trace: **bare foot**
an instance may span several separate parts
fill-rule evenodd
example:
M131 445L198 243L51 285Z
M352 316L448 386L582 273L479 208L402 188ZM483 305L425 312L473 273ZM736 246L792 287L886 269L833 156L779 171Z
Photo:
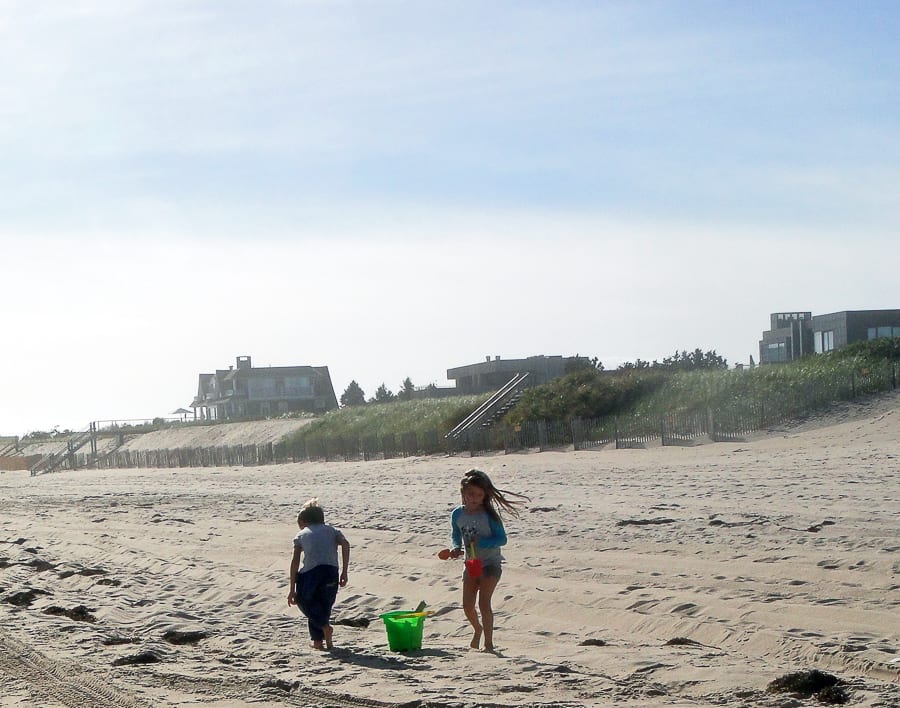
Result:
M325 646L328 650L333 649L333 644L332 640L333 634L333 627L330 625L325 625L323 629L325 642Z
M310 641L309 646L313 649L319 651L323 651L323 645L321 640L318 640L314 641Z
M473 637L470 643L470 647L473 649L478 649L479 647L482 634L482 627L477 627L474 632Z
M482 651L484 653L498 654L498 652L494 646L492 645L488 645L486 644Z

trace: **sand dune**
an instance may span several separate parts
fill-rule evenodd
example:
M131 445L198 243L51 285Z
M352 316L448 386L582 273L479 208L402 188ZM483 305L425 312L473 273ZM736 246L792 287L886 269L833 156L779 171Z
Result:
M691 447L285 465L250 468L84 471L29 477L27 472L0 473L0 706L147 706L332 705L337 706L779 706L816 704L766 692L768 683L789 672L815 668L843 679L854 706L900 706L900 407L895 396L748 441ZM507 564L495 597L497 656L468 651L469 633L459 603L460 564L434 556L447 543L449 511L458 499L458 477L472 465L487 470L499 485L532 496L523 518L508 520ZM319 495L331 522L343 529L353 545L350 580L336 604L335 651L315 654L306 648L305 625L286 601L290 544L300 502ZM436 613L426 620L423 649L406 653L390 652L379 613L412 607L424 599Z

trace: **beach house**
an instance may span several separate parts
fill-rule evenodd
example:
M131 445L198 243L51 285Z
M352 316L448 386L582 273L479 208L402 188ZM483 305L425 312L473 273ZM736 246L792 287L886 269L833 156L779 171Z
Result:
M855 342L884 337L900 337L900 309L844 311L814 316L810 311L779 312L770 314L770 329L762 333L762 338L759 342L759 360L761 364L792 361L811 354L823 353L841 348Z
M237 356L235 366L209 374L200 374L196 396L190 406L193 410L195 419L220 420L266 417L302 411L319 413L338 408L338 404L329 371L327 366L282 366L254 368L250 356Z

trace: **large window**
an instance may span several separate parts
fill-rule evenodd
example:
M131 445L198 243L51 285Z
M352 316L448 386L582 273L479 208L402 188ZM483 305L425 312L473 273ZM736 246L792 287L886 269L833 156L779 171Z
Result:
M867 339L874 339L884 337L900 337L900 327L894 326L883 326L879 327L872 327L868 328L867 335Z
M820 354L834 350L834 333L833 329L828 331L818 331L814 332L814 348L815 352Z
M782 362L787 361L787 351L785 342L769 343L766 348L766 362Z

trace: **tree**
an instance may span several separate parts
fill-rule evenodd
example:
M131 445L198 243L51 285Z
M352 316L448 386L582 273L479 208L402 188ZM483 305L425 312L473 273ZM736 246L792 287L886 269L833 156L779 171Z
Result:
M728 369L727 360L718 355L714 350L703 352L699 347L692 352L682 351L675 351L672 357L664 358L662 364L655 364L661 368L680 371L686 371L720 369Z
M401 383L401 388L397 395L397 399L403 401L408 401L412 399L415 388L409 376Z
M382 383L376 391L375 396L370 402L379 403L389 402L395 400L396 396Z
M644 361L639 358L634 362L627 362L619 366L617 370L622 371L641 370L651 368L650 362Z
M602 372L606 369L598 357L583 357L578 354L565 364L565 373L586 369L591 369Z
M727 360L717 354L715 350L704 352L698 348L691 352L676 350L672 356L664 358L662 362L655 360L652 363L638 359L634 362L627 362L618 367L619 372L649 369L668 371L686 371L728 369Z
M352 406L365 404L365 396L364 392L356 381L352 380L339 399L342 406Z

